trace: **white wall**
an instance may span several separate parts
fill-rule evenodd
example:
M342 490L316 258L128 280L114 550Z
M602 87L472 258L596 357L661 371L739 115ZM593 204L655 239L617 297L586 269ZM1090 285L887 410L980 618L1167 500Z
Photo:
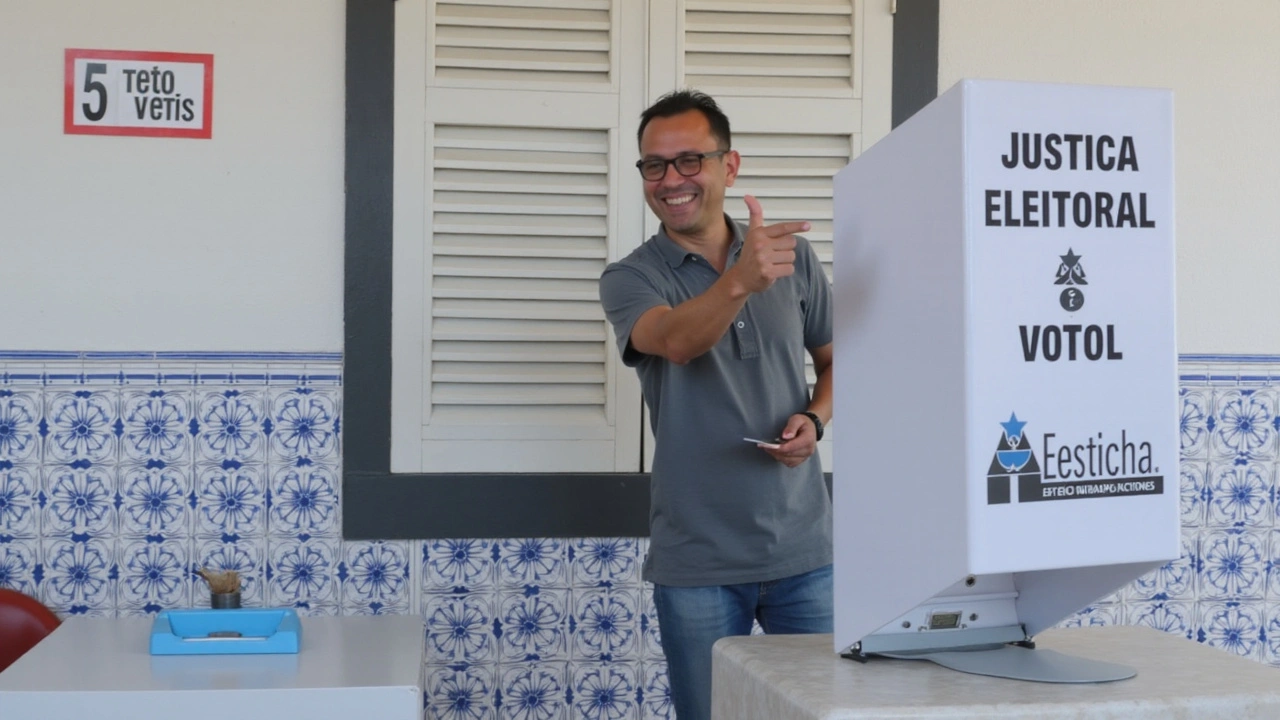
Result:
M6 0L0 5L0 292L0 349L334 351L342 350L342 297L344 90L344 1L336 0ZM64 135L62 125L65 48L212 53L214 57L213 136L211 140Z
M1280 353L1280 323L1271 319L1280 295L1280 199L1280 133L1275 130L1280 114L1280 3L1273 0L1125 0L945 0L940 3L939 93L962 78L977 77L1173 88L1175 95L1175 169L1178 251L1179 353Z

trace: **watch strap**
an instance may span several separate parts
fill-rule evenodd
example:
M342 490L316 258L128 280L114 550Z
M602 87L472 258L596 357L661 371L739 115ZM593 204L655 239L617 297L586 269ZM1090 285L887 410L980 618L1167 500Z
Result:
M814 424L816 432L816 438L819 442L823 439L824 433L824 424L816 414L816 413L809 411L805 411L801 413L811 419Z

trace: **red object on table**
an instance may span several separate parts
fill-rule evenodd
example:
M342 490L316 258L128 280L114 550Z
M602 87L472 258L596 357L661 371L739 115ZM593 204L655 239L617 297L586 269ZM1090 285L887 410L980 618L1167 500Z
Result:
M10 589L0 588L0 671L4 670L53 631L61 622L54 613L37 600L26 595Z

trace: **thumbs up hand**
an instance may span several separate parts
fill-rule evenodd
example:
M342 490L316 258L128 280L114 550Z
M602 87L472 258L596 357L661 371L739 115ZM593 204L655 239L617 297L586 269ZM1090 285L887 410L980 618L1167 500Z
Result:
M761 292L768 289L779 278L793 275L794 269L796 240L793 234L809 230L809 222L797 221L765 225L761 205L753 195L746 195L744 199L749 211L748 229L740 257L730 271L736 274L743 287L750 292Z

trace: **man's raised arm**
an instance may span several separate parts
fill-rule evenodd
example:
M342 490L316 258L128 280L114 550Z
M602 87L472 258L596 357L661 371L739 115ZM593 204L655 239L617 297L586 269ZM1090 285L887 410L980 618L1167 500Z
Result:
M655 307L643 313L632 328L630 343L638 352L662 357L678 364L684 364L710 350L726 332L751 293L767 290L779 278L793 275L796 243L793 233L809 230L809 222L788 222L765 226L761 206L756 198L748 194L744 198L750 213L749 225L739 260L730 268L705 292L672 308L668 306Z

